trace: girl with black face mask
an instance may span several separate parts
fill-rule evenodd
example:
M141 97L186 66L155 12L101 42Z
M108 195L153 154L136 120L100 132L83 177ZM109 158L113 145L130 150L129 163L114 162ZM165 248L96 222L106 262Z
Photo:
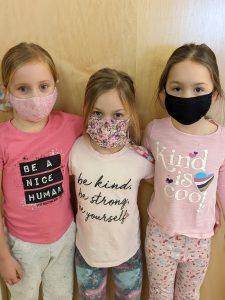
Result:
M146 255L150 288L149 299L160 300L174 300L199 299L199 290L207 270L210 253L210 240L219 222L219 211L216 200L217 187L223 211L225 214L225 129L213 121L205 118L207 113L218 97L222 99L224 95L220 83L216 58L212 50L204 44L199 45L193 44L185 44L174 51L166 65L159 81L157 98L165 105L169 117L152 121L147 125L144 136L144 144L153 154L155 158L155 171L154 192L148 209L149 219L146 235Z

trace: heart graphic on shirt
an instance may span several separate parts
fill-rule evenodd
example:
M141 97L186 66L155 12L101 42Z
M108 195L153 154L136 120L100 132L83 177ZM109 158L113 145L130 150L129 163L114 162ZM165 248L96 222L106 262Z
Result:
M173 179L169 178L166 178L166 181L168 184L173 183Z
M193 158L197 156L196 155L199 153L196 151L192 152L194 153L189 153L189 157Z
M194 181L198 189L202 192L206 190L212 181L214 177L214 174L212 173L207 175L207 174L203 172L198 172L200 173L195 174L194 179Z

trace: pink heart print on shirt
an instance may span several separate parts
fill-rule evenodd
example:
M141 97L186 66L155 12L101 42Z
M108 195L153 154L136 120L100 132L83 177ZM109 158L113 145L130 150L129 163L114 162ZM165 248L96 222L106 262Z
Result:
M193 153L189 153L189 157L193 158L197 156L196 155L199 153L195 151Z
M212 173L207 175L207 174L203 172L198 172L200 173L195 174L194 179L194 181L198 189L202 192L206 190L208 188L214 177L214 174Z

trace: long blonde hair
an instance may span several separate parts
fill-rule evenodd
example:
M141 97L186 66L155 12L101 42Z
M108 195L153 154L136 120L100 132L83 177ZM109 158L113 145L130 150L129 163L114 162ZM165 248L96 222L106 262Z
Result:
M88 121L89 118L95 103L99 96L110 90L114 89L117 91L121 101L125 108L128 112L130 116L129 127L129 136L135 143L140 144L140 128L138 116L136 109L135 98L135 90L133 81L129 75L124 72L113 69L107 68L103 68L94 73L89 79L86 86L84 102L83 110L84 124L84 132L86 132Z
M54 80L56 82L58 78L57 71L53 60L49 53L39 45L33 43L29 43L23 42L9 49L4 56L1 63L1 68L2 82L5 88L7 89L13 76L17 69L27 63L35 61L40 61L48 64Z

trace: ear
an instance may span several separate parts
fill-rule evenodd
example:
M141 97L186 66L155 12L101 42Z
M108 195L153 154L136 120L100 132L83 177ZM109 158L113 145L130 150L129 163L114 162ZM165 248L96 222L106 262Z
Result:
M11 111L12 109L12 107L10 103L8 102L7 97L8 91L2 84L0 87L0 111Z
M212 95L212 101L213 103L217 100L218 94L217 90L216 92L215 90Z
M3 100L5 97L6 93L6 89L1 83L0 88L0 100Z
M159 99L161 103L164 103L165 97L165 90L163 89L159 94Z

